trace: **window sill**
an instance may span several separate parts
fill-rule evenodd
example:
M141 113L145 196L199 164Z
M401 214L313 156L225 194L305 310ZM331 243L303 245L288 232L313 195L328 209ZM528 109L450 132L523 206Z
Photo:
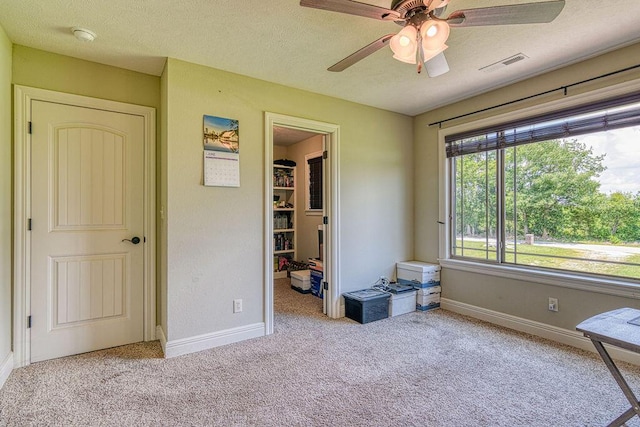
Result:
M600 277L553 271L543 271L517 266L496 265L492 264L455 259L443 259L439 260L441 267L457 270L530 282L581 290L636 299L640 299L640 282L632 279L627 280L608 277Z
M305 214L308 216L321 216L323 215L323 211L321 210L305 210Z

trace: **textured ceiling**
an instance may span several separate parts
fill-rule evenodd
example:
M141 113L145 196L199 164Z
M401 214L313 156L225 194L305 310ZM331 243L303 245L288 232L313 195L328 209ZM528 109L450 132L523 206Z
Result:
M283 146L288 146L302 141L310 138L319 134L311 132L309 132L297 129L278 126L274 126L273 129L273 144Z
M602 0L568 0L561 15L553 23L452 29L446 53L451 72L436 78L417 74L414 66L395 61L386 47L341 73L327 72L326 68L383 35L399 31L400 27L395 23L301 7L298 0L236 1L185 0L1 0L0 5L0 23L13 43L160 76L166 56L409 115L415 115L443 105L629 44L640 41L638 22L640 15L640 0L617 0L604 9ZM457 9L523 3L536 0L452 0L444 16ZM522 52L530 58L488 74L477 69ZM84 26L98 34L93 44L76 41L69 30L74 26ZM372 4L389 8L390 0L367 0Z

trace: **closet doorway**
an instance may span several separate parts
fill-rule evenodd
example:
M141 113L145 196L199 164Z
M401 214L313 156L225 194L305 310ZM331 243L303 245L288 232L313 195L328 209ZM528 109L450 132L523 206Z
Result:
M337 147L339 136L339 126L270 113L266 113L265 142L265 328L267 334L273 333L274 305L274 280L287 280L288 272L298 269L307 264L322 266L323 271L321 280L323 311L327 316L334 318L340 317L340 298L338 274L338 199L337 195L338 171ZM313 272L316 285L318 283L318 273Z

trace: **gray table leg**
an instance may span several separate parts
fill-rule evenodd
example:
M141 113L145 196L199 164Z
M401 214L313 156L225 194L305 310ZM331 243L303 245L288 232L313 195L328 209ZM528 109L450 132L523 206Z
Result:
M609 424L609 427L621 426L635 415L640 416L640 404L626 381L623 377L606 350L602 344L602 343L592 338L591 340L604 362L628 400L632 406L631 408L621 415L615 420Z

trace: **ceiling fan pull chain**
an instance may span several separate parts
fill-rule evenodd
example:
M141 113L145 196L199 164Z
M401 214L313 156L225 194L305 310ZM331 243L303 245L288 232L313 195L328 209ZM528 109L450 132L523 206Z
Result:
M424 54L422 44L422 37L420 31L418 31L417 36L417 60L416 58L417 66L417 71L419 75L421 73L424 61Z

